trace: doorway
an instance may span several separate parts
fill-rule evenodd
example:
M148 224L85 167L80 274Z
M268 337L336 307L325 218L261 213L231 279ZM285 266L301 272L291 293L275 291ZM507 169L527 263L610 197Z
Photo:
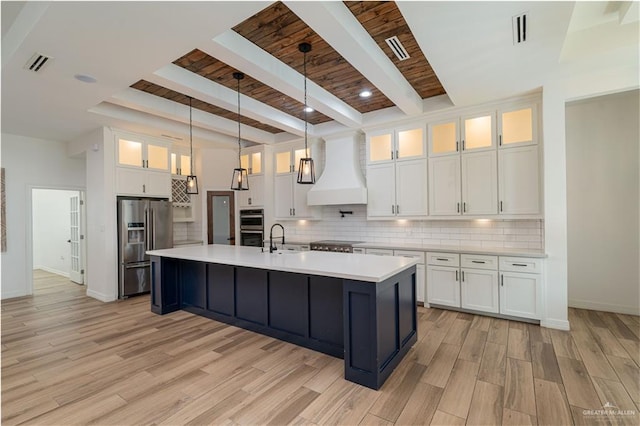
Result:
M234 195L234 191L207 191L207 226L208 244L216 244L235 245L235 216Z
M42 271L66 278L70 281L80 285L84 285L85 270L84 261L85 248L84 213L84 192L78 190L32 188L31 193L31 207L32 227L31 240L33 283L36 283L36 271Z

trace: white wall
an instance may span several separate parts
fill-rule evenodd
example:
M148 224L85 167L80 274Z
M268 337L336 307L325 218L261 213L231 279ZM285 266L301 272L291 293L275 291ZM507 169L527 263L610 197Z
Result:
M566 109L567 160L568 258L568 288L569 306L606 311L640 315L640 279L638 267L640 256L639 210L640 206L639 155L640 136L639 131L639 112L640 91L635 90L568 103Z
M84 189L85 181L85 163L83 159L68 157L65 143L2 133L2 155L1 162L6 174L6 201L7 251L1 254L2 269L1 298L19 297L29 294L32 290L32 251L27 249L27 241L31 241L31 188L38 188Z
M70 217L70 198L79 195L78 191L39 189L33 189L32 194L33 254L33 269L40 269L68 277L71 268L69 239L71 222Z

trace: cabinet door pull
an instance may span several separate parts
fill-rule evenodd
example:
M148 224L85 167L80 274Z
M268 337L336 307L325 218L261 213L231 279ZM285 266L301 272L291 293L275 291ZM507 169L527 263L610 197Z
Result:
M292 216L292 208L290 208L289 211L290 216Z
M441 261L449 261L449 259L445 258L436 258L436 260Z
M458 201L457 206L457 213L460 213L460 204Z
M252 204L252 200L250 196L248 199L248 204L251 205Z
M462 282L466 281L465 280L465 276L464 271L461 272Z
M466 211L466 202L463 202L463 213L466 213L467 209Z
M504 286L504 276L505 275L501 274L501 286Z
M295 208L293 208L293 215L295 216L296 215Z
M395 151L391 150L391 158L393 161L394 157L394 152Z
M396 214L399 214L399 205L396 205Z
M503 145L502 144L502 135L499 135L499 146Z
M485 264L486 262L484 261L472 260L472 263Z
M399 152L397 149L395 152L395 158L398 159L399 157Z
M458 270L454 271L456 272L456 279L455 279L457 283L458 279Z
M456 141L456 152L459 152L459 141Z
M392 214L395 214L395 207L396 206L392 205Z
M500 201L500 212L504 211L503 210L503 203L504 202Z
M465 141L463 138L462 143L462 151L466 150L465 149Z
M526 264L512 263L512 266L525 267L528 265Z
M146 186L147 185L143 184L143 193L146 193Z

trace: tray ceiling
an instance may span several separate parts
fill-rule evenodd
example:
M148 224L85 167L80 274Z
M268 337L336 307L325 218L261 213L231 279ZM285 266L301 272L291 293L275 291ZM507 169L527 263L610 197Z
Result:
M300 42L309 42L313 50L307 54L307 77L331 95L361 114L393 107L394 103L307 24L282 2L275 2L232 28L233 32L300 74L299 87L303 88L303 54L297 49ZM344 2L349 10L421 98L443 95L445 91L418 45L401 13L394 2L352 2ZM237 82L231 75L238 69L197 48L172 61L174 65L232 90L237 90ZM246 74L239 91L243 94L300 120L304 120L303 103L264 82L241 69ZM167 88L159 84L141 79L130 87L166 99L188 105L188 96L180 91ZM194 96L193 108L231 120L237 120L237 109L213 105ZM409 54L409 59L400 62L385 41L386 37L397 36ZM288 130L247 117L243 112L241 123L274 134ZM329 122L332 118L315 110L307 114L307 121L313 125ZM366 99L360 96L361 90L370 90L373 94Z

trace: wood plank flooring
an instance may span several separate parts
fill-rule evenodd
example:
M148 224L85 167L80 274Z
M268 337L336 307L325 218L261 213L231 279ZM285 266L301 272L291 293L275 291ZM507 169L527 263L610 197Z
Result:
M476 425L513 424L565 425L572 424L640 424L640 319L635 316L570 309L571 333L521 323L436 309L419 308L419 340L379 392L343 380L342 360L184 312L160 316L150 313L148 295L106 304L85 296L85 288L46 272L34 271L35 296L1 301L2 336L2 421L3 425L138 424L315 424L374 425L461 424Z

